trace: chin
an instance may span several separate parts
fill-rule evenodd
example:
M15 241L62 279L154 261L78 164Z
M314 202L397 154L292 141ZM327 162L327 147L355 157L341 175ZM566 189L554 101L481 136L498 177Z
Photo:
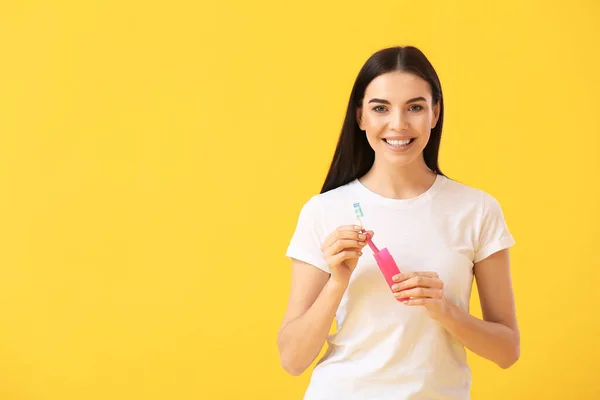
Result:
M386 163L392 164L396 167L405 167L410 165L416 162L419 158L419 156L409 155L386 155L385 160L386 158Z

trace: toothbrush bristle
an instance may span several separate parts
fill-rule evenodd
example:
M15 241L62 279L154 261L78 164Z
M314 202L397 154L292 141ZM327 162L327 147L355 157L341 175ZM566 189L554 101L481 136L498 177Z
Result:
M354 203L353 205L355 214L357 218L361 218L364 216L362 210L360 206L360 203Z

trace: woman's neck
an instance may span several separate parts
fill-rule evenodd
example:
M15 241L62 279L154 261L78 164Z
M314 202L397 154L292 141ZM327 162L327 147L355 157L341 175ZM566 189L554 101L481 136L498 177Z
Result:
M426 165L422 158L419 163L416 161L406 166L399 167L392 164L379 162L376 159L372 167L364 176L359 178L359 181L370 190L386 198L399 199L407 199L416 197L428 190L436 180L437 174L430 170Z

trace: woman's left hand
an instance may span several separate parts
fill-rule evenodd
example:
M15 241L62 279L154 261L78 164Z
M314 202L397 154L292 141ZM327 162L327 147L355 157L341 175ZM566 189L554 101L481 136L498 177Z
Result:
M436 272L409 272L392 276L395 283L392 287L393 295L398 299L405 299L402 303L411 306L424 306L432 318L438 320L442 318L447 311L447 306L443 290L443 283Z

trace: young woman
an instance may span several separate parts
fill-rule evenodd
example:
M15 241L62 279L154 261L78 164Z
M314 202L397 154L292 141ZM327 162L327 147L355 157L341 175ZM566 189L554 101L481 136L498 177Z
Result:
M313 371L305 400L469 399L471 376L466 360L465 347L505 368L515 363L519 356L520 342L509 267L509 249L515 242L505 222L501 206L491 195L448 178L439 170L438 159L444 110L441 86L435 70L422 52L414 47L394 47L381 50L370 57L361 70L353 87L341 133L330 168L320 194L312 196L303 206L287 252L292 261L292 283L288 307L278 337L282 365L290 374L299 375L313 362L327 340L328 349ZM379 248L388 248L401 271L391 289L378 266L359 226L355 226L353 203L360 203L365 229ZM483 321L468 314L473 277L477 284L482 307ZM328 335L334 316L337 323L336 333Z

